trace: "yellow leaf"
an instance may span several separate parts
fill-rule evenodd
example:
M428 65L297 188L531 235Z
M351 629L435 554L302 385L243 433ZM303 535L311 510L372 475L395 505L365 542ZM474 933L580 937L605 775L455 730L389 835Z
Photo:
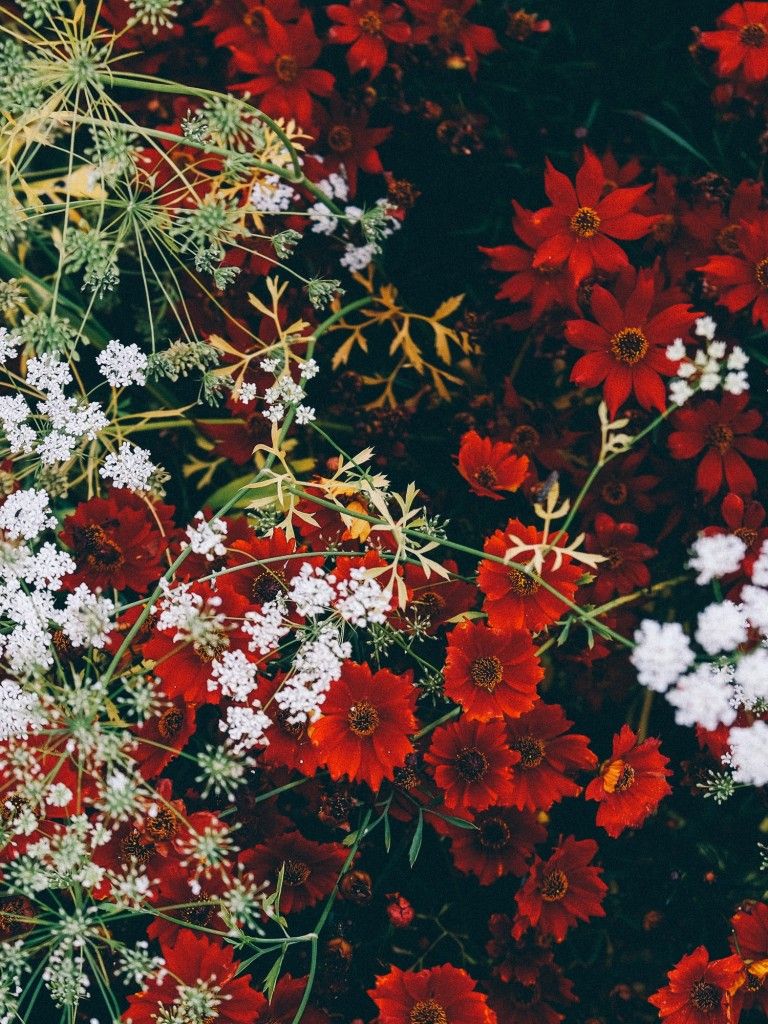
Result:
M464 293L448 298L442 302L434 313L431 319L436 320L442 320L454 313L461 305L465 297Z

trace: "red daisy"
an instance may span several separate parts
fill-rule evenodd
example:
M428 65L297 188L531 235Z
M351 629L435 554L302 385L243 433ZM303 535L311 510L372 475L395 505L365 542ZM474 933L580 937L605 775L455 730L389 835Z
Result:
M323 164L318 164L318 173L325 178L331 170L337 170L343 165L347 178L350 195L354 195L357 189L358 171L361 170L369 174L384 174L384 168L377 147L389 137L392 131L391 127L368 127L369 115L364 109L349 108L335 94L331 100L330 111L323 121L321 132L321 140L327 152Z
M269 37L269 29L274 22L286 23L296 19L300 12L299 0L242 0L237 6L229 2L208 5L207 11L196 24L207 27L215 33L214 41L217 46L229 48L233 56L235 66L244 71L255 59L268 61L275 53Z
M675 373L677 365L666 357L665 348L677 338L686 336L699 315L684 304L675 304L651 315L655 297L654 274L652 270L641 270L637 275L636 286L622 306L606 289L596 285L591 290L591 309L597 323L586 320L568 320L565 325L565 334L569 343L587 352L573 366L571 380L582 386L593 387L603 384L604 395L612 417L632 393L643 408L665 409L666 391L662 376L669 376Z
M258 845L241 853L237 862L252 876L257 885L266 882L275 887L280 871L284 867L283 884L280 903L280 911L287 914L299 911L314 905L328 895L336 883L348 853L346 848L336 843L320 843L307 839L297 831L271 837L267 843Z
M187 927L212 929L224 932L230 923L221 916L221 901L231 886L231 880L220 873L205 878L202 885L197 881L193 888L180 858L169 863L162 875L158 886L152 889L152 904L156 915L147 928L147 937L163 944L174 944L182 929ZM147 874L151 876L151 868L147 867Z
M298 546L294 538L289 539L282 529L275 529L269 537L262 538L252 535L243 540L234 540L228 553L228 569L233 570L221 575L218 582L220 588L230 590L241 596L250 604L263 605L286 593L292 579L299 574L304 563L318 565L322 563L322 558L303 558L291 557L308 550L303 546Z
M563 942L569 928L578 922L605 915L602 903L608 888L600 876L602 869L589 863L599 850L593 839L579 841L570 835L562 841L547 861L536 858L529 876L516 896L518 911L514 932L517 938L529 927L536 928L539 934L553 937L556 942Z
M735 493L728 493L721 504L721 514L730 531L742 540L747 549L741 568L746 574L751 575L755 562L759 556L763 543L768 537L768 527L764 526L766 515L764 507L757 501L745 499ZM703 533L722 532L717 528L707 528Z
M667 975L670 983L649 998L649 1002L660 1010L660 1018L668 1024L731 1024L734 1020L732 1012L732 995L742 984L744 979L742 962L738 956L732 956L716 961L710 961L708 952L704 946L700 946L682 959Z
M528 863L533 855L535 845L544 841L547 834L534 813L529 811L519 811L513 808L493 806L477 814L474 819L475 829L471 830L457 827L442 819L429 817L437 831L451 838L451 856L455 867L461 872L475 875L481 885L489 885L508 874L521 877L527 873Z
M479 55L485 55L500 49L500 44L491 28L470 23L465 15L476 5L476 0L407 0L408 7L418 20L413 29L412 38L417 44L432 41L451 58L460 54L468 69L473 76L477 73Z
M759 211L751 220L742 222L738 236L739 255L712 255L706 263L697 268L718 291L717 301L734 314L752 305L752 322L768 328L768 211Z
M545 811L565 797L573 797L579 794L581 788L569 778L566 773L594 769L598 758L589 750L587 737L579 734L566 734L571 725L560 706L539 701L532 711L507 724L508 743L520 756L511 769L514 794L511 804L518 808Z
M340 678L333 683L322 707L321 717L310 727L310 739L318 748L332 778L337 780L347 775L352 781L366 782L375 793L384 779L393 779L395 768L403 765L407 756L413 749L409 736L417 728L414 713L416 697L411 671L399 676L384 668L373 674L368 665L345 662Z
M698 39L704 47L717 51L716 71L722 78L733 76L740 68L746 82L762 82L768 75L768 2L737 2L727 9L717 18L718 30L702 32Z
M650 189L648 185L614 189L605 195L606 177L599 159L585 146L583 163L576 175L575 184L547 160L545 172L545 191L553 205L538 212L536 218L546 239L538 246L533 266L567 264L571 281L575 287L596 268L612 273L629 265L625 252L613 239L627 240L641 238L651 230L655 219L634 212L638 201Z
M551 30L551 22L546 19L540 19L537 13L531 13L522 8L516 11L509 11L506 30L506 35L518 42L524 42L534 33L545 33Z
M702 492L705 501L710 501L726 481L729 490L743 496L753 493L757 487L756 478L744 458L768 459L768 442L752 436L762 422L762 417L756 409L745 409L750 397L748 391L738 395L725 393L719 403L709 398L696 405L687 405L674 413L672 421L676 429L670 434L668 442L672 457L676 459L694 458L706 448L706 452L696 471L696 488Z
M473 429L462 436L458 458L458 469L474 493L497 500L502 500L499 490L511 492L517 491L527 476L529 469L529 461L527 456L520 456L513 453L513 444L501 441L495 442L488 438L481 438Z
M321 751L310 741L308 723L289 721L291 715L289 711L278 708L272 700L286 677L286 673L279 673L272 679L260 678L257 693L263 707L272 720L268 735L269 743L260 753L260 765L279 766L295 770L311 778L324 763Z
M551 950L511 939L512 922L508 915L495 913L489 918L488 927L492 937L485 947L490 958L502 961L492 967L494 979L488 986L490 1005L497 1014L498 1024L558 1024L565 1018L552 1004L561 1007L565 1004L578 1001L572 991L572 983L564 976L555 961Z
M470 1024L496 1024L496 1017L487 1005L487 997L476 990L476 983L464 970L446 964L417 972L401 970L394 965L388 974L376 978L375 988L367 992L378 1009L378 1024Z
M586 798L600 802L595 822L615 839L627 828L639 828L650 814L654 812L663 798L672 792L666 780L672 773L667 767L669 759L660 752L660 740L651 738L638 744L636 735L628 725L624 725L619 734L614 736L611 758L602 765L599 777L590 782L585 791Z
M536 687L544 675L528 630L512 630L504 632L493 629L480 622L462 622L449 633L444 673L446 696L462 705L466 718L485 721L505 715L513 719L531 709L538 698Z
M499 721L481 722L463 719L440 727L434 731L429 749L424 756L425 762L433 767L434 780L444 793L446 806L450 811L465 810L480 811L497 803L508 803L513 794L509 771L519 755L508 747L503 723Z
M72 589L85 582L90 588L131 590L144 595L169 567L163 559L170 543L178 535L173 520L174 507L148 501L126 489L112 489L106 498L95 497L79 504L74 513L64 520L61 539L71 551L78 569L63 581L65 587Z
M132 730L138 743L133 755L142 776L146 779L150 779L158 775L178 754L184 747L194 731L196 706L186 701L182 695L178 695L164 707Z
M509 565L483 560L478 569L478 586L485 596L483 608L491 625L503 629L528 629L536 633L558 620L568 606L562 600L524 572ZM545 534L532 526L526 526L516 519L510 519L504 531L498 530L486 540L483 549L485 553L502 558L507 550L517 541L533 546L542 543ZM583 570L565 554L559 567L555 568L555 555L551 553L545 556L541 578L568 600L573 601ZM560 536L558 542L564 546L567 542L567 533Z
M433 571L428 577L421 566L407 564L404 568L403 577L408 589L408 600L402 625L406 626L417 618L431 635L441 625L474 607L477 597L477 590L475 586L462 580L439 577ZM444 567L450 574L458 573L458 565L453 561L448 559L443 562Z
M128 997L129 1007L120 1019L130 1024L154 1024L163 1016L170 1016L182 1000L186 1006L192 995L197 996L197 1002L211 1009L208 1016L219 1024L251 1024L267 1004L265 996L250 987L251 975L240 973L240 964L235 960L232 946L219 944L188 930L182 930L172 946L162 945L161 950L164 961L164 970L159 979L148 984L146 990Z
M759 902L748 904L737 911L731 919L734 934L731 939L731 948L743 960L747 976L744 985L738 994L747 1008L757 1004L764 1013L768 1013L768 905Z
M308 978L293 978L290 973L284 973L279 979L272 995L270 1002L254 1020L253 1024L293 1024L304 994L308 982ZM316 1007L308 1006L302 1011L301 1024L330 1024L330 1018L325 1011Z
M326 13L336 23L330 27L328 35L331 42L351 45L347 53L347 63L351 72L368 71L372 80L382 72L387 60L389 43L406 43L411 38L411 27L401 19L405 9L398 3L387 3L382 0L350 0L348 5L332 4L326 8Z
M597 578L591 590L598 605L606 602L616 594L624 595L650 584L650 573L645 563L657 554L656 549L637 541L639 526L628 522L616 522L609 514L600 512L595 516L593 531L587 535L586 550L601 554L606 560L597 566Z

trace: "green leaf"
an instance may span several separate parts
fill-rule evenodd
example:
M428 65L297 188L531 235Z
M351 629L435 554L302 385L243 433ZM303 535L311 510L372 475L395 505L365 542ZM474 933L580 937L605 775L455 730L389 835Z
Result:
M383 822L384 830L384 841L385 851L389 854L391 847L391 827L388 813L385 813Z
M269 1002L271 1002L278 980L279 980L287 947L283 946L280 954L267 975L263 986L263 990Z
M253 480L255 474L255 470L248 474L238 477L217 489L214 493L207 498L205 503L215 511L220 508L236 494L238 490L246 485ZM247 505L252 497L247 492L238 503L236 507L243 507ZM260 489L260 495L264 492Z
M419 808L419 815L415 831L409 849L409 863L412 868L415 864L421 848L423 837L423 813Z
M684 138L664 124L653 117L641 111L626 110L628 111L623 111L671 140L694 156L708 167L712 166L711 161Z

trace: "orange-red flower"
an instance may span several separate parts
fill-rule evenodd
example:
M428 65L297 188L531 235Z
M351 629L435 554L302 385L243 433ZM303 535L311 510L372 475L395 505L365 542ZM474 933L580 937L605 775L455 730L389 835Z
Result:
M516 492L527 477L529 469L529 461L527 457L514 454L513 445L507 442L495 442L488 438L481 438L473 429L462 436L458 458L458 469L474 493L500 501L502 496L498 491Z
M382 0L349 0L348 5L336 3L326 7L326 13L336 24L332 25L328 34L331 42L351 45L347 53L347 63L352 74L367 69L372 80L379 75L386 64L389 42L404 43L411 38L411 27L401 19L405 9L400 4L387 3Z
M384 668L373 675L368 665L345 662L340 678L334 682L322 708L322 715L310 728L310 739L318 748L332 778L339 779L346 775L353 781L366 782L374 792L378 790L383 780L394 778L394 768L403 765L407 756L414 749L408 736L417 728L414 713L416 694L412 684L411 671L399 676Z
M284 865L283 885L281 894L280 909L282 913L292 913L314 905L329 894L337 880L347 856L346 848L336 843L321 843L306 839L298 830L279 836L270 837L269 841L242 852L237 859L245 871L252 875L255 882L261 884L266 880L274 887L281 869Z
M464 970L446 964L417 972L401 970L394 965L388 974L376 977L376 986L367 992L378 1009L378 1024L468 1024L496 1024L496 1016L487 1006L487 996L475 990L475 982Z
M460 55L473 77L477 72L479 55L486 55L501 48L492 28L471 23L465 16L475 5L477 0L407 0L408 7L418 20L413 29L413 40L417 43L432 41L449 57Z
M462 622L449 633L444 673L446 696L462 705L467 718L485 721L505 715L513 719L531 709L538 698L536 687L543 676L529 632L525 630L499 631L478 622Z
M431 744L425 755L425 761L432 766L435 780L444 793L446 806L450 811L469 810L481 811L495 803L505 804L511 802L512 790L510 775L511 766L520 756L508 748L503 722L497 721L485 722L462 720L442 726L434 731Z
M598 759L589 749L587 736L567 733L573 722L567 720L561 706L539 701L533 710L507 724L508 743L520 757L512 767L513 797L510 804L518 808L545 811L564 798L578 795L580 787L570 779L566 773L594 769Z
M516 897L518 912L513 933L518 937L529 927L536 928L539 934L552 937L558 942L563 941L569 929L578 922L605 915L602 903L608 887L602 880L600 868L590 863L599 848L593 840L578 841L571 835L562 841L547 861L536 858L530 874Z
M587 534L586 549L601 555L606 559L597 566L597 578L592 588L595 601L600 604L607 601L615 594L628 594L634 590L648 585L651 577L645 562L657 554L656 549L636 540L640 529L635 523L615 521L608 513L601 512L596 515L592 532Z
M528 863L534 852L534 846L546 838L546 830L538 821L535 813L502 806L492 806L478 813L473 820L476 828L472 830L458 827L442 819L430 818L437 831L451 838L451 855L454 865L459 871L475 875L481 885L489 885L505 875L511 874L521 877L527 873Z
M768 211L759 211L751 220L742 222L737 237L740 252L736 255L712 255L705 264L696 267L719 292L717 301L731 312L736 313L751 306L752 322L768 328Z
M703 46L718 52L716 71L722 77L731 77L740 69L746 82L762 82L768 75L768 2L736 2L717 18L718 30L700 33L700 41Z
M738 991L737 1002L743 1001L745 1009L757 1004L764 1014L768 1014L768 904L759 901L743 907L735 913L731 920L734 933L731 939L731 949L741 957L745 967L747 976L744 986Z
M733 1024L732 996L744 981L743 966L738 956L732 956L716 961L710 961L708 952L704 946L699 946L696 950L681 959L674 969L668 973L669 984L649 998L649 1002L660 1010L660 1018L668 1024Z
M666 780L672 773L667 767L669 759L660 753L660 740L651 738L638 744L636 735L626 723L614 738L611 758L602 765L599 777L590 782L585 791L586 798L600 802L595 822L615 839L627 828L638 828L657 807L662 799L672 792Z
M483 606L491 625L503 629L527 629L536 632L557 621L568 606L529 575L514 567L496 562L485 560L480 563L478 574L478 587L485 595ZM498 530L484 543L484 553L502 558L507 550L517 541L533 546L542 542L544 534L532 526L526 526L516 519L510 519L504 531ZM568 600L573 600L583 571L565 554L559 567L555 569L555 554L549 553L544 560L541 578ZM567 533L559 536L558 543L567 544ZM520 561L527 559L524 551Z

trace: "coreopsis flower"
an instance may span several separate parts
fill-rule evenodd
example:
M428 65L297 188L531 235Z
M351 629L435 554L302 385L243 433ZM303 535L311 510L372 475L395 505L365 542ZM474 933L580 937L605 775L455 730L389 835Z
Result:
M234 540L228 547L227 567L230 571L221 575L217 584L221 589L230 590L246 600L249 605L263 605L285 594L289 588L291 580L300 573L304 564L322 565L322 558L308 556L307 559L292 557L307 550L306 546L298 546L294 538L288 538L283 530L278 528L273 531L269 537L259 537L253 534L245 539Z
M379 1024L472 1024L496 1024L495 1014L488 1008L486 996L476 990L475 982L464 970L446 964L416 972L404 971L393 965L388 974L377 977L375 987L367 992L377 1007Z
M717 18L718 30L701 32L699 40L702 45L717 52L716 70L718 75L724 78L733 76L740 71L745 81L752 83L763 82L768 76L768 2L736 2Z
M648 185L617 188L605 195L606 178L602 165L594 153L585 146L583 163L576 175L575 184L547 160L545 172L545 191L553 206L538 211L536 218L545 239L538 247L532 266L567 264L571 282L575 287L596 268L612 273L629 266L626 254L614 239L627 240L642 238L652 229L654 219L636 212L637 203L648 190Z
M752 323L768 328L768 211L760 211L751 219L741 223L737 238L739 254L713 255L702 265L696 267L718 291L717 302L734 314L751 307Z
M322 178L327 178L329 172L338 172L343 165L350 197L357 192L358 173L361 170L369 174L384 174L384 169L377 147L391 135L392 127L368 127L369 115L365 109L348 108L335 93L331 98L330 109L321 126L320 139L325 151L324 163L318 167Z
M225 931L227 923L221 915L221 899L232 884L230 877L219 871L192 886L180 860L169 861L159 878L159 884L153 889L152 906L156 915L147 928L147 937L163 944L173 945L181 932L187 926ZM151 878L153 873L151 861L145 868Z
M536 632L557 621L568 607L564 602L527 574L512 566L493 561L483 560L478 569L478 586L485 596L483 607L492 626L502 629L526 629ZM541 578L568 600L573 600L583 571L567 554L562 557L561 564L555 569L556 556L550 552L544 560ZM544 533L531 526L526 526L516 519L510 519L504 531L498 530L484 542L484 553L501 558L516 540L533 546L542 543ZM567 534L559 537L559 544L567 545Z
M594 598L600 605L616 594L624 595L648 585L651 577L646 562L657 553L655 549L636 540L640 529L636 524L616 521L609 515L601 512L596 515L593 526L593 531L588 534L586 544L587 550L603 555L606 560L597 567L597 578L592 587Z
M763 1013L768 1013L768 906L765 902L747 903L730 918L734 933L730 940L731 948L743 961L746 973L745 984L738 990L736 1002L743 1001L745 1009L757 1004Z
M572 983L565 977L556 963L551 949L542 949L539 944L512 940L512 921L507 914L493 913L487 924L492 937L486 945L487 954L496 962L493 967L494 980L487 984L490 1005L497 1015L498 1024L559 1024L565 1017L556 1009L577 1001L572 991Z
M472 491L476 494L498 500L503 500L499 491L512 492L517 491L527 476L529 469L529 461L527 457L514 454L512 444L480 437L473 429L462 436L458 457L458 468L461 475L469 484Z
M642 407L663 410L666 405L666 389L662 377L676 373L677 364L668 358L665 350L675 339L687 336L699 314L680 302L652 314L655 297L654 274L652 270L641 270L637 275L635 288L622 305L605 289L597 285L591 289L591 309L597 323L586 320L567 320L564 332L569 343L586 352L573 367L570 379L581 386L596 387L601 384L610 413L613 417L632 393Z
M438 818L430 819L437 831L451 839L451 857L456 870L475 875L481 885L488 885L509 874L521 877L526 874L536 845L546 840L546 829L539 823L535 814L530 811L519 811L510 807L492 806L474 816L475 830L464 829Z
M244 871L251 875L255 883L260 884L266 880L273 888L284 865L283 885L279 910L285 914L299 911L314 905L328 895L335 885L347 855L346 848L337 843L321 843L306 839L298 830L278 836L273 836L265 843L257 845L238 854L238 862Z
M143 777L149 779L156 777L183 749L194 731L196 706L192 703L186 701L183 695L177 695L173 700L146 719L141 725L132 728L133 734L137 741L133 756Z
M280 977L268 1004L254 1020L252 1024L292 1024L300 1007L308 981L306 977L294 978L288 971ZM309 1005L304 1008L301 1017L301 1024L330 1024L330 1017L323 1009Z
M326 7L326 13L334 23L327 34L332 43L351 44L346 57L350 72L368 71L371 81L380 74L387 62L389 43L407 43L411 36L411 28L402 18L405 9L398 3L388 3L383 0L349 0L348 5L336 3Z
M240 70L256 76L236 86L238 91L248 91L259 98L259 106L272 117L295 118L305 129L314 122L314 96L326 97L331 94L335 80L332 73L314 66L322 50L322 43L315 33L312 17L308 10L303 9L296 23L282 24L273 19L269 26L269 40L272 51L268 57L256 53L239 55Z
M707 399L697 405L687 405L674 413L672 423L675 428L668 440L671 456L676 459L693 459L706 449L704 456L696 470L696 488L702 492L705 501L711 501L725 481L730 491L742 496L750 495L757 489L757 480L744 458L768 460L768 442L753 436L763 419L757 409L746 409L750 394L746 392L739 395L724 393L719 403L712 399Z
M442 625L461 613L472 609L477 600L477 591L474 585L459 579L447 579L437 576L434 572L427 576L423 568L409 563L404 566L403 576L408 592L408 603L405 610L404 625L416 618L423 624L429 634L433 633ZM454 561L447 559L442 563L449 573L454 574L458 572L458 566ZM394 625L398 624L399 620L395 620Z
M741 568L746 574L751 575L754 564L758 557L763 543L768 537L768 527L764 526L766 515L764 507L757 501L746 499L735 493L727 493L721 505L721 514L726 525L745 545L747 550ZM708 533L718 528L708 528L703 532Z
M460 704L467 718L485 721L505 715L514 719L532 708L538 697L536 686L543 676L530 635L527 630L495 630L480 622L461 622L449 634L444 673L446 696Z
M230 3L210 4L204 14L195 24L206 27L215 34L214 41L217 46L228 48L232 54L235 66L241 70L246 70L241 64L241 59L247 65L255 59L268 61L275 51L270 39L270 28L274 22L286 24L298 18L300 11L299 0L243 0L236 6Z
M407 0L408 7L417 20L413 28L412 37L415 43L433 42L437 47L448 55L449 62L451 56L461 56L473 78L477 72L479 55L486 55L500 49L500 44L491 28L471 23L465 15L476 5L476 0Z
M278 766L295 770L311 778L324 763L321 750L310 741L309 734L309 724L305 721L292 721L293 716L289 709L278 708L273 700L274 696L280 689L286 677L285 673L278 672L273 679L260 678L257 691L262 706L268 708L272 723L268 733L269 743L260 753L260 764L267 766Z
M562 942L570 928L578 922L605 915L602 903L608 887L600 876L602 869L590 863L598 851L597 843L592 840L578 840L568 835L546 861L537 857L529 875L516 897L518 912L513 932L517 938L528 928L535 928L540 935L552 936L556 942Z
M589 749L587 736L567 733L573 723L567 719L561 706L539 702L531 711L515 720L507 722L507 743L520 757L512 766L512 783L514 794L510 804L520 809L547 811L553 804L565 798L578 795L580 788L567 774L595 768L598 759Z
M650 814L654 812L663 798L672 792L666 780L672 773L667 767L669 759L660 752L660 740L651 738L639 743L637 736L626 723L613 739L611 758L602 765L599 776L590 782L585 791L586 799L600 801L596 821L611 837L616 838L627 828L639 828Z
M462 718L439 728L434 731L429 749L424 756L425 762L432 767L435 781L444 793L445 805L451 812L471 810L480 811L496 803L507 804L512 796L510 776L511 766L520 756L508 747L503 722L499 721L480 722Z
M73 514L65 519L60 537L70 550L78 568L62 582L65 587L72 590L84 582L91 589L129 589L144 595L169 567L164 557L177 532L173 519L174 507L165 504L151 502L126 489L111 489L106 498L94 497L78 505Z
M346 775L354 782L366 782L375 793L385 778L393 779L395 768L403 765L407 756L413 749L409 736L417 728L414 713L416 696L410 671L398 676L385 668L373 674L368 665L345 662L340 678L333 683L321 709L321 717L310 726L310 737L333 779L339 779Z
M234 960L233 946L220 944L205 936L198 936L185 928L179 934L173 946L161 945L164 969L157 981L150 981L144 991L128 997L129 1007L120 1019L131 1024L155 1024L160 1019L188 1018L192 1012L200 1019L215 1019L218 1024L251 1024L267 1003L266 996L250 987L251 975L239 973L241 964Z
M733 996L744 980L744 969L740 958L734 955L717 961L710 961L707 948L700 946L684 958L667 974L670 983L649 998L649 1002L659 1009L661 1019L668 1024L731 1024L735 1019L732 1012Z
M536 12L528 12L523 8L516 11L509 11L507 19L506 35L519 42L524 42L534 33L545 33L551 30L551 22L546 19L540 19Z

